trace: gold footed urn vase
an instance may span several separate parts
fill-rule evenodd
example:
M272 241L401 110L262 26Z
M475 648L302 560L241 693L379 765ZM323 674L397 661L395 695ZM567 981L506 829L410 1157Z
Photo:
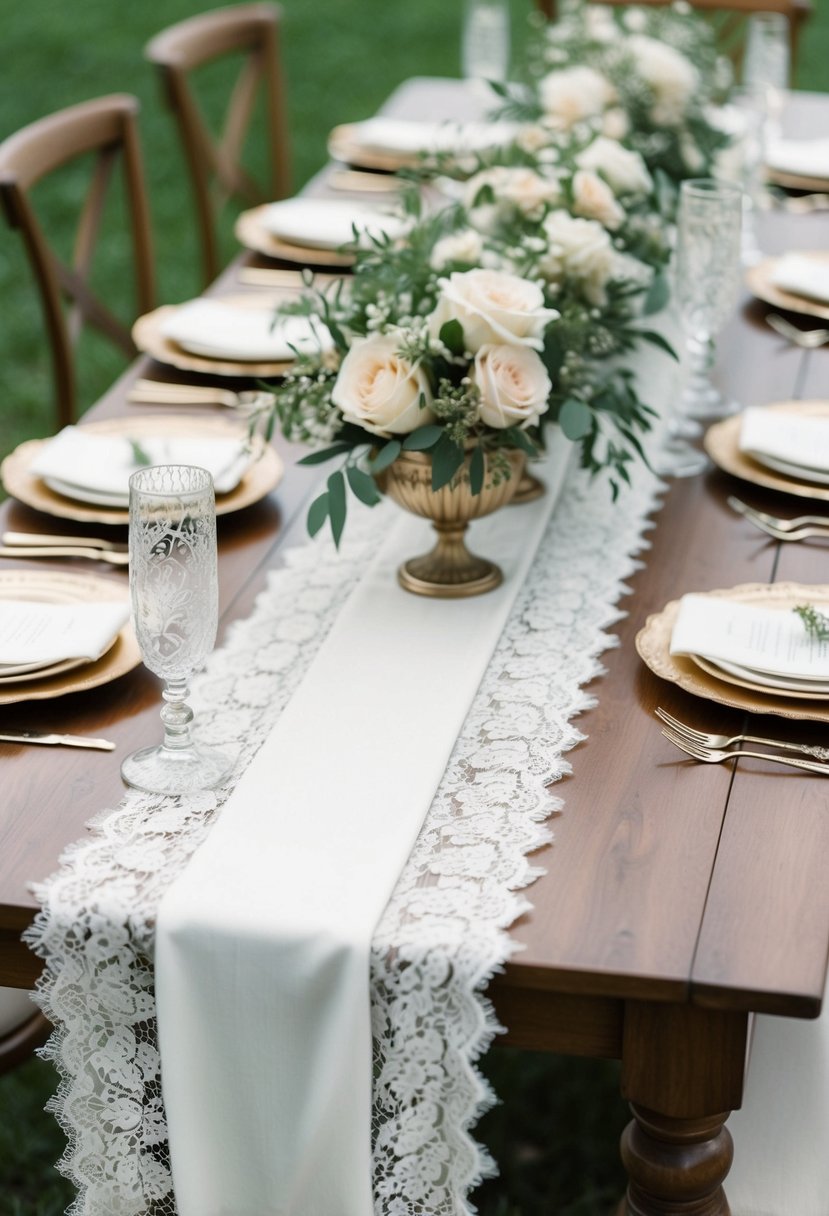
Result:
M499 586L503 578L501 570L494 562L471 553L464 542L469 522L493 512L508 504L517 490L525 465L525 454L517 449L503 450L511 475L493 475L491 456L486 456L483 487L478 495L471 494L469 479L470 454L452 482L436 491L431 488L432 464L430 453L404 451L378 479L382 489L400 506L411 513L431 520L437 535L437 543L430 552L407 560L398 568L398 581L405 590L424 596L443 598L461 598L485 593Z

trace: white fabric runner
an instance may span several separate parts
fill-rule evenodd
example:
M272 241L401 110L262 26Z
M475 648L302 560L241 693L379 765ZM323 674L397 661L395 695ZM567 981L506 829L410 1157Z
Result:
M371 1210L371 1033L369 999L369 959L372 936L423 822L467 713L557 500L572 448L559 434L539 470L548 493L520 510L504 510L476 523L471 544L500 564L506 578L495 592L465 600L430 600L406 593L396 584L396 566L433 544L427 524L401 514L373 564L352 594L297 692L226 804L220 821L161 903L156 936L156 988L163 1081L177 1203L180 1216L257 1216L265 1212L310 1216L366 1216Z
M372 1138L375 1211L379 1216L469 1216L469 1191L494 1168L470 1131L492 1098L474 1063L499 1029L483 991L514 949L507 928L529 905L521 890L538 875L527 855L551 838L544 821L562 805L546 788L570 770L564 754L583 737L572 720L593 702L582 687L603 672L598 656L614 642L608 630L622 614L615 606L633 572L659 488L655 478L641 464L631 469L633 483L614 504L606 487L574 466L459 737L432 806L375 934L371 954L371 999L374 1064ZM45 964L38 1001L56 1028L48 1049L62 1079L52 1107L69 1140L60 1168L79 1190L73 1216L171 1216L175 1214L155 1022L154 973L155 919L161 898L215 823L228 790L178 800L129 791L119 806L101 812L90 834L64 853L58 872L35 890L43 909L27 939ZM398 514L390 504L352 519L339 556L325 537L287 552L249 619L236 625L192 687L200 738L219 747L243 745L237 771L242 772L299 685L349 593L376 555L377 541ZM675 392L676 366L656 350L638 358L638 378L645 401L663 407Z

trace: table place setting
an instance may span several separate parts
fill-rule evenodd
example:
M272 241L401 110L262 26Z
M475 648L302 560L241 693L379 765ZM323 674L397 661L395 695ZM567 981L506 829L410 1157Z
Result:
M780 517L755 509L732 495L727 498L728 505L759 529L774 539L786 542L796 542L812 538L829 539L829 515L805 515L794 517Z
M829 256L826 251L790 252L780 257L766 258L746 270L746 281L750 291L760 300L787 311L823 319L829 319Z
M829 601L829 587L788 583L764 585L752 584L700 594L692 593L666 605L660 613L650 615L636 637L637 652L653 673L703 698L755 712L806 720L829 721L829 647L809 633L798 610L809 605L822 612Z
M705 451L720 469L747 482L802 498L829 502L829 469L820 456L829 433L829 401L806 400L775 403L761 407L749 407L740 415L722 420L709 427L702 439ZM795 436L804 436L810 447L806 450L803 437L798 443Z
M766 169L770 180L792 189L819 190L829 188L829 138L817 138L808 140L775 138L769 141L765 154Z
M404 237L413 221L389 205L340 199L296 197L262 205L241 213L236 222L235 234L242 245L266 256L308 265L351 267L355 260L353 249Z
M26 441L5 458L0 470L4 487L11 496L45 513L82 522L126 525L128 521L128 478L137 468L153 462L185 461L204 465L218 476L217 514L229 514L257 502L280 482L284 464L274 448L259 436L250 436L244 419L165 414L124 417L82 423L50 439Z
M406 168L416 168L425 157L440 155L463 157L503 147L514 141L520 130L519 124L503 121L433 121L384 117L376 117L360 122L335 126L329 137L328 149L332 158L353 166L391 172Z

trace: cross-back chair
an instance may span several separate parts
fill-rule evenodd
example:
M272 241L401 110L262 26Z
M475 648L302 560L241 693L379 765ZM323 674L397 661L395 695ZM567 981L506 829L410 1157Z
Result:
M192 17L162 31L146 46L145 55L160 71L164 91L177 123L189 171L197 211L205 282L211 282L221 268L217 227L220 210L230 198L237 198L249 206L284 197L289 191L289 155L284 90L279 49L281 11L275 4L255 3L221 9ZM190 77L198 69L219 58L233 54L243 56L241 70L231 94L220 136L214 136L198 103ZM256 182L242 164L242 155L260 88L264 91L267 127L267 146L270 176L264 186Z
M138 100L128 95L111 95L64 109L23 128L0 143L0 197L8 223L19 230L38 284L51 346L58 422L61 426L75 418L77 410L74 349L85 321L101 332L131 358L137 353L128 328L95 293L89 283L92 262L109 185L117 162L122 162L130 221L138 314L151 310L154 302L154 280L149 217L137 131ZM68 265L55 252L42 229L30 196L34 186L59 167L90 153L94 158L91 185L81 212L71 261Z
M794 68L802 25L812 10L811 0L688 0L692 7L705 13L715 26L718 44L738 68L741 63L748 17L756 13L780 13L787 19L789 32L791 63ZM554 20L557 13L557 0L536 0L537 7L550 20ZM672 0L635 0L642 6L661 6L672 2ZM594 2L618 6L627 4L630 0L590 0Z

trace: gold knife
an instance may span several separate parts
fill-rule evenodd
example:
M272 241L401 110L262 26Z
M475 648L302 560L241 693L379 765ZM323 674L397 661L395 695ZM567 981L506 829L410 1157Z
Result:
M0 557L7 558L70 558L75 557L104 562L117 566L127 566L129 561L129 555L125 552L117 552L96 548L80 546L63 545L57 546L12 546L0 547Z
M64 746L109 751L115 750L116 743L102 738L88 737L64 734L47 734L32 732L23 732L16 734L0 733L0 742L12 742Z

